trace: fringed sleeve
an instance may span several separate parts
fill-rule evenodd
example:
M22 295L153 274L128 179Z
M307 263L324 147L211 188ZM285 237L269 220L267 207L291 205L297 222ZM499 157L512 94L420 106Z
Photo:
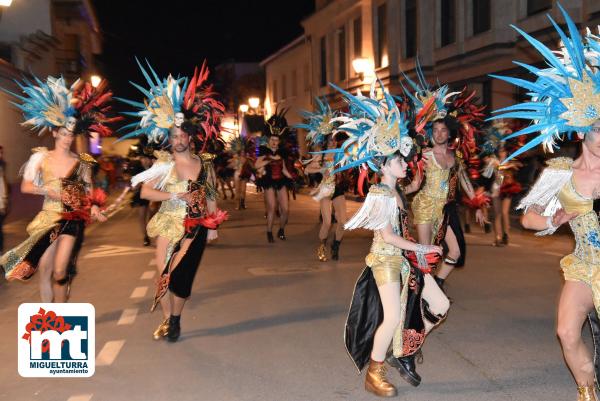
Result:
M345 225L345 229L350 230L358 228L363 228L371 230L380 230L384 228L389 224L393 225L398 218L398 206L395 197L389 188L383 185L373 185L370 189L365 201L360 209Z
M93 181L92 178L94 165L96 161L92 156L86 153L82 153L78 156L80 160L79 167L77 174L91 189Z
M132 177L131 182L132 187L134 187L141 183L147 183L155 181L154 188L160 190L164 189L174 166L174 162L171 155L168 152L160 151L155 152L157 159L155 163L148 169Z
M564 186L572 178L572 167L573 159L561 157L548 160L547 163L548 167L544 169L542 173L528 194L521 201L516 209L524 209L525 213L531 207L539 211L542 216L552 216L562 207L558 198L558 194ZM550 229L537 232L535 235L539 236L551 234L556 230Z
M20 173L26 181L32 181L36 186L41 187L43 186L43 182L41 168L42 163L44 159L48 153L48 149L45 147L38 147L32 149L32 154L29 159L21 168Z

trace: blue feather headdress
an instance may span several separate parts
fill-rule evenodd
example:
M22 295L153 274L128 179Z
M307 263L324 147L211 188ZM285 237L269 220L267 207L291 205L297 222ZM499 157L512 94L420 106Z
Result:
M514 62L537 77L534 81L511 77L490 75L527 90L529 101L494 111L499 114L490 119L511 118L532 120L531 125L514 133L505 139L509 139L522 135L539 134L505 160L508 160L541 144L550 153L556 146L556 141L567 137L574 132L586 133L590 131L593 125L600 117L600 73L590 62L600 49L600 43L594 35L589 34L584 42L575 24L561 5L558 5L566 22L569 35L564 32L552 18L548 17L560 37L563 46L562 51L554 52L539 41L517 27L513 26L544 58L548 68L541 69L527 64Z
M439 85L435 88L427 82L419 61L417 58L415 68L418 80L418 82L414 82L406 74L402 73L407 84L401 83L405 95L409 98L412 103L414 111L414 123L415 131L420 134L424 134L424 132L430 123L438 119L443 118L448 114L448 109L454 96L460 94L460 92L449 92L449 85Z
M369 97L363 96L360 92L355 96L331 83L329 84L341 93L349 106L349 113L338 116L333 120L341 123L336 130L345 132L348 137L339 148L323 151L317 153L331 153L334 157L333 165L336 172L364 165L374 171L379 171L381 160L399 152L406 156L413 146L412 138L408 135L407 121L399 110L394 99L386 90L382 82L378 80L371 85ZM376 94L376 84L380 88L382 97L378 98Z
M327 141L327 137L333 133L336 127L335 119L338 114L332 111L328 103L317 98L315 98L317 108L316 112L302 111L300 113L305 122L293 126L293 128L299 128L307 130L306 141L312 145L324 145Z
M129 82L142 93L145 99L143 103L116 97L120 101L134 107L136 111L122 113L140 120L122 127L121 131L136 128L132 131L120 138L123 139L146 135L150 142L163 143L168 139L170 129L183 121L184 115L178 116L177 113L183 113L182 106L188 83L188 78L184 77L173 78L171 75L161 80L147 60L146 62L150 75L136 57L138 64L146 80L148 87L147 89L131 81Z
M15 81L25 95L19 95L5 89L1 89L21 102L10 102L22 111L24 116L24 120L21 124L34 130L39 130L39 135L43 134L47 130L67 126L70 117L74 118L78 114L74 104L75 100L74 95L75 89L79 83L78 79L71 87L67 87L63 77L57 78L49 76L45 82L34 76L34 83L24 78L23 82Z

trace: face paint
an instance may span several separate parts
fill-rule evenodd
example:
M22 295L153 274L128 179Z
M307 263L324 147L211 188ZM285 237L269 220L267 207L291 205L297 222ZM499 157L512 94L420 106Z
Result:
M65 124L65 128L69 131L73 133L77 122L77 120L76 118L71 116L72 117L68 117Z

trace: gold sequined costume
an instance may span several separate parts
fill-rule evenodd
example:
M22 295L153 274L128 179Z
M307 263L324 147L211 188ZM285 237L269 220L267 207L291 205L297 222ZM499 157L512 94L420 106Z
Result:
M598 221L598 216L593 209L593 199L584 196L577 192L573 179L572 168L573 160L569 158L556 158L548 161L548 166L530 193L524 200L521 207L533 206L537 208L546 208L542 214L552 216L559 205L568 213L579 213L569 223L575 238L575 249L572 253L562 258L560 264L565 280L572 281L577 281L587 284L592 290L593 300L597 313L600 314L600 225ZM554 197L549 202L541 203L536 202L536 198L545 200L554 193ZM537 234L542 235L550 232L545 231Z
M75 273L75 260L83 239L83 232L85 221L89 216L89 211L85 210L87 203L86 199L87 187L90 180L91 167L94 162L93 158L86 154L81 154L79 160L66 178L58 178L53 175L48 160L49 154L46 148L33 148L33 154L26 165L24 178L33 182L36 186L46 188L62 195L62 201L52 199L46 196L41 210L26 228L29 238L14 248L5 253L0 260L0 265L5 269L5 277L9 280L29 280L37 270L40 259L46 250L59 235L71 235L77 237L72 253L69 269L70 276Z
M165 268L158 283L152 310L156 307L168 289L181 298L189 297L193 280L202 256L207 236L207 219L219 220L210 216L207 209L207 200L216 200L216 191L214 187L214 171L212 165L213 155L207 154L200 155L201 167L199 175L195 181L178 179L175 165L175 161L168 152L157 152L157 161L150 169L132 178L132 182L134 186L141 182L154 183L155 188L172 194L183 193L190 193L194 196L190 205L178 198L162 201L159 211L152 217L147 226L147 232L150 237L162 237L169 240L165 262ZM182 241L187 238L193 241L176 266L171 262L175 253L179 251ZM226 217L224 214L220 220Z
M415 196L412 203L412 208L414 216L414 224L431 224L433 232L437 232L437 228L441 224L443 217L443 210L447 200L450 184L450 168L442 168L437 161L432 151L423 154L428 158L429 162L425 169L425 181L422 188Z

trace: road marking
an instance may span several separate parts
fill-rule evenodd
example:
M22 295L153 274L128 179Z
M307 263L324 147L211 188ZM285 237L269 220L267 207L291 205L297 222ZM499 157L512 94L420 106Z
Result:
M519 248L523 246L521 244L513 243L509 243L508 246L515 247L519 247Z
M142 298L147 294L148 288L147 286L142 286L140 287L136 287L132 292L130 296L130 298Z
M107 366L112 365L122 348L126 340L115 340L113 341L108 341L99 353L96 358L96 366Z
M548 252L544 252L544 254L554 256L556 256L560 257L565 256L565 254L556 252L554 252L546 251Z
M140 278L140 280L149 280L153 278L156 272L155 270L144 271Z
M156 261L155 259L151 259L148 264L148 266L156 266Z
M153 253L152 249L137 247L120 246L108 245L102 245L93 249L82 258L84 259L119 256L139 254Z
M129 325L133 324L137 316L138 310L140 309L136 308L132 308L134 309L124 309L117 323L117 325Z
M89 401L92 399L93 395L94 394L76 394L78 395L74 395L68 398L67 401Z

